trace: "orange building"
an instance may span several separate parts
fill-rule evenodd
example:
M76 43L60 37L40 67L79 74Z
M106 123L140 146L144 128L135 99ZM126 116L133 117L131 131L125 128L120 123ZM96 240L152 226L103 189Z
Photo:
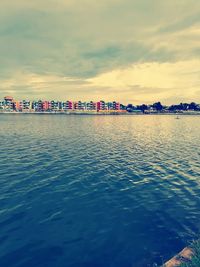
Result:
M5 108L8 109L13 109L13 97L11 96L5 96L4 98L5 104Z
M21 111L22 109L22 102L20 101L13 101L13 109L17 111Z

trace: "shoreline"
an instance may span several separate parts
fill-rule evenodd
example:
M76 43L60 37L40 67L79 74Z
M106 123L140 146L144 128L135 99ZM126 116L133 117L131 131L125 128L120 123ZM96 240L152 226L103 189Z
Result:
M191 247L185 247L182 251L173 257L169 260L163 265L160 267L176 267L180 266L181 267L182 264L191 262L192 258L193 256L194 258L195 253L193 248Z
M59 111L53 112L16 112L4 111L0 111L0 115L23 115L82 115L101 116L126 116L124 115L133 116L147 116L158 115L181 116L199 116L200 114L200 112L192 112L174 113L150 113L132 112L133 113L127 112L85 112L73 112L75 111L67 112L63 112Z
M196 239L198 240L193 241L190 245L186 247L179 253L163 264L161 267L199 267L200 265L200 239Z

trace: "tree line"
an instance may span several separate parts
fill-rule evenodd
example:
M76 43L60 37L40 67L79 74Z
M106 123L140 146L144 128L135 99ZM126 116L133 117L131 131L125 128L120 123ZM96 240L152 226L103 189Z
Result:
M200 104L194 103L196 102L187 103L183 103L167 106L161 104L161 102L157 102L151 105L144 104L135 106L131 104L129 104L126 106L126 110L129 112L140 111L144 113L152 110L153 111L159 112L166 111L172 112L183 111L200 111Z

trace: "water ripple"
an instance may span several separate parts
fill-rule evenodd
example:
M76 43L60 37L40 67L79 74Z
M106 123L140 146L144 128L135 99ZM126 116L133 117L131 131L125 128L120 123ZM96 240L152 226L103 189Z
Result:
M39 116L11 116L0 115L0 121L1 125L0 130L0 219L1 235L0 266L13 267L37 266L60 267L95 267L141 267L150 266L155 262L160 263L165 259L177 252L200 232L200 174L199 151L200 143L199 134L200 130L199 117L187 116L178 121L172 116Z

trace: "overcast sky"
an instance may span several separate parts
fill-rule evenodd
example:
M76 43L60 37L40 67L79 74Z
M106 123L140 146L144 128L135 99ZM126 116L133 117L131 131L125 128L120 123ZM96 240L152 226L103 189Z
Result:
M120 101L124 103L150 103L159 100L166 104L178 102L200 101L200 1L193 0L101 0L0 0L0 97L11 95L18 99L48 99L96 100L100 99Z

